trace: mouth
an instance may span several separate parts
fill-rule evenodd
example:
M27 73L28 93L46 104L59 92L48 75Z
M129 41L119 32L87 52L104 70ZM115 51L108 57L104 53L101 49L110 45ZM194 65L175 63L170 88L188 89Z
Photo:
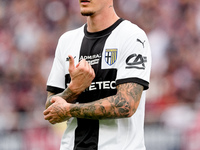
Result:
M89 0L80 0L81 3L89 3L91 1Z
M85 3L90 3L90 0L80 0L80 3L84 4Z

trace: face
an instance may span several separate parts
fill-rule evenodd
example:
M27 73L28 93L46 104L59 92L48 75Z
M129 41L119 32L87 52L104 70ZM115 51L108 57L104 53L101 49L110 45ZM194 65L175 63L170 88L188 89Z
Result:
M92 16L99 12L101 12L104 8L109 7L109 5L111 1L112 0L79 0L81 14L84 16Z

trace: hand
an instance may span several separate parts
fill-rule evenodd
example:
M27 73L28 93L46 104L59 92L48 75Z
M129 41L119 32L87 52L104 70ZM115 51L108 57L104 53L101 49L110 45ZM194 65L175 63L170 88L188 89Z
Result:
M71 116L67 108L68 108L70 104L68 103L62 98L58 96L54 96L51 100L52 105L47 108L43 113L44 115L44 119L49 121L52 124L58 123L69 120L71 117Z
M82 92L91 85L92 80L94 79L95 75L93 68L88 63L85 59L81 60L75 67L74 63L74 59L70 54L69 57L69 71L71 79L71 81L69 85L69 89L74 93L79 94Z

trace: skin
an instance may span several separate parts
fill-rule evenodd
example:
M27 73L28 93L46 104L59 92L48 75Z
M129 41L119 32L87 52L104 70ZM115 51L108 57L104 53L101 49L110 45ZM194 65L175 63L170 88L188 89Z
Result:
M48 92L47 95L46 105L45 103L46 110L52 103L51 100L54 96L58 96L63 98L66 101L70 103L73 103L74 101L78 96L83 91L88 87L89 87L91 83L95 76L95 74L93 68L89 65L87 61L83 59L75 67L74 63L74 59L70 54L69 57L69 69L68 69L70 74L71 80L70 84L69 84L68 88L67 88L61 93L55 95L54 93Z
M79 0L81 14L87 16L87 22L88 28L86 29L90 32L97 32L107 28L110 26L119 19L119 18L115 12L113 5L113 0L87 0L90 2L84 3L80 1L82 0ZM88 16L89 15L91 16Z
M117 91L118 91L116 95L112 96L89 103L79 104L74 104L68 103L62 98L58 96L53 97L51 101L52 101L53 105L51 105L48 109L44 111L45 119L46 120L47 120L52 124L53 124L65 121L72 117L82 118L89 119L107 119L122 118L131 117L136 111L140 101L142 90L143 92L143 86L140 85L135 83L125 83L127 84L122 84L118 86L117 87Z
M77 104L73 103L77 96L85 90L91 83L95 76L94 71L90 65L83 59L75 68L73 57L69 55L70 59L69 70L71 81L67 89L63 92L56 95L53 93L48 92L47 100L46 105L46 109L43 113L44 115L44 119L47 120L52 124L59 123L67 120L72 117L90 119L103 119L124 118L131 117L136 111L140 102L141 95L143 91L143 86L136 83L129 83L121 84L117 86L117 94L113 96L108 97L89 103ZM80 10L82 15L87 16L87 22L88 28L86 29L90 32L97 32L106 29L120 18L117 16L113 7L113 0L88 0L87 2L83 2L79 1L80 6Z

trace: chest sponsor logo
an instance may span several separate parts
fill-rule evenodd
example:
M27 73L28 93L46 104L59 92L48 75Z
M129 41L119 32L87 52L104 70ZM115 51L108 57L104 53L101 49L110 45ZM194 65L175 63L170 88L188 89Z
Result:
M147 61L147 57L144 57L140 54L136 55L138 54L133 54L129 56L126 60L126 66L127 64L126 69L129 69L134 68L139 69L145 69L145 64Z
M115 81L101 81L97 82L92 82L91 85L85 90L88 91L98 90L107 89L116 89L116 85Z
M114 81L100 81L96 82L92 82L90 86L86 89L85 90L84 92L87 91L101 90L108 89L116 89L116 82ZM68 88L69 84L69 83L66 84Z
M116 49L106 49L105 52L105 60L107 64L111 66L112 65L116 62L117 58L117 54L118 50Z
M81 56L80 57L79 61L82 61L80 60L85 59L90 65L94 65L98 64L101 57L101 54L97 54L95 55Z

